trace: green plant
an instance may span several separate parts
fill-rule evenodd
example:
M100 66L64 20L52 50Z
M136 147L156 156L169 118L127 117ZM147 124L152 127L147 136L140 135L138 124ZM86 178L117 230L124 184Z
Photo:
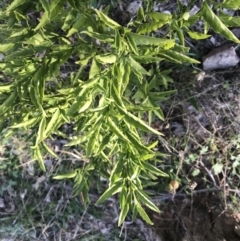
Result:
M146 222L152 223L142 207L142 203L154 211L159 211L144 191L142 187L159 176L166 177L167 174L155 167L150 161L159 162L161 154L153 151L158 142L144 144L143 137L147 131L157 136L161 144L167 146L161 134L150 126L154 118L165 119L159 106L173 91L167 89L172 80L169 76L170 70L161 70L161 62L168 61L179 64L200 62L187 56L190 49L185 46L184 38L186 33L193 38L200 39L211 36L206 33L211 26L215 31L238 43L240 42L223 23L220 18L225 19L229 26L233 26L233 21L221 16L217 18L205 0L201 10L194 16L189 16L189 8L185 8L179 3L179 12L172 15L152 11L152 2L147 0L145 8L139 8L136 18L126 27L120 25L108 17L108 7L101 11L92 7L90 0L60 0L46 1L15 0L0 12L1 26L0 24L1 40L0 51L5 55L0 64L0 68L6 78L0 88L0 114L1 118L0 129L3 130L7 126L9 130L6 136L10 135L20 128L32 130L29 138L32 142L32 158L38 161L41 168L45 170L43 154L49 153L57 158L57 156L45 142L55 134L69 138L59 130L64 123L74 124L74 131L67 146L79 146L84 151L82 168L54 177L55 179L74 178L74 193L82 192L85 201L88 201L88 191L95 174L109 179L109 187L99 199L98 203L104 201L115 193L119 193L121 211L119 219L119 225L123 222L130 209L135 217L138 212ZM189 27L202 17L205 22L204 33L192 32ZM153 36L153 32L162 27L167 27L165 35L159 38ZM227 4L225 0L224 5L215 5L217 9Z

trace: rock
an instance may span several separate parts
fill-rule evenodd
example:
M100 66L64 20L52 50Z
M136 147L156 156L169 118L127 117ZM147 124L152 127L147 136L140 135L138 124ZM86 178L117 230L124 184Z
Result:
M240 60L236 52L234 47L232 46L226 45L228 46L223 46L216 48L213 50L207 55L203 57L203 70L206 71L210 71L218 69L225 69L230 68L236 66L239 62Z

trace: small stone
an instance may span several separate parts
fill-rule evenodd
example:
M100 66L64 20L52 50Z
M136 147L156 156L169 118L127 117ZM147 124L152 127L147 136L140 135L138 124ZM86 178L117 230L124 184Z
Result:
M218 69L227 69L236 66L239 62L240 60L236 52L234 47L229 45L227 46L222 46L213 50L207 55L204 57L203 58L203 70L206 71L212 71Z

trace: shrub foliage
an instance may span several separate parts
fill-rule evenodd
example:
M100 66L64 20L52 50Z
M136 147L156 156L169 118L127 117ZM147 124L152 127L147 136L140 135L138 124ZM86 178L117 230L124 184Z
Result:
M109 179L109 187L99 199L98 203L119 192L120 208L119 225L123 222L130 210L134 218L138 212L144 220L151 223L142 205L158 212L158 208L151 202L143 187L160 177L168 176L163 170L159 170L152 162L159 162L162 154L153 150L158 143L145 143L143 136L147 133L155 134L161 145L167 146L160 132L150 126L154 118L164 119L160 106L161 102L174 92L166 89L172 80L168 75L171 70L162 70L159 66L164 60L178 64L189 63L196 64L200 62L188 56L189 49L184 40L186 36L196 39L208 38L209 28L231 40L240 43L227 26L240 26L238 17L229 17L221 11L218 17L213 10L225 8L236 9L240 4L238 0L213 3L213 9L209 7L210 2L204 1L201 8L196 14L191 16L190 7L184 7L178 0L178 11L172 15L153 11L152 0L145 1L144 8L139 8L136 15L127 26L122 26L108 16L109 6L101 10L94 6L95 1L87 0L42 0L38 1L22 0L15 0L3 6L0 15L0 51L4 56L0 63L3 78L0 85L0 130L8 128L7 135L11 135L19 128L31 130L32 150L32 159L38 161L41 168L45 170L43 154L48 153L58 158L45 141L57 134L69 139L68 146L79 146L83 152L83 164L81 169L70 170L65 174L57 175L55 179L74 178L74 192L83 194L84 200L88 201L88 191L95 174ZM66 123L73 125L74 129L71 137L66 136L59 128ZM194 32L190 27L201 19L205 22L203 32ZM161 27L165 33L160 39L156 33Z

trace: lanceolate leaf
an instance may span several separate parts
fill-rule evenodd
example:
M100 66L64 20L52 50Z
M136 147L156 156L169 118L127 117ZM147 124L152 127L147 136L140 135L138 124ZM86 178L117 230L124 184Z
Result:
M8 7L6 11L11 11L15 9L19 6L31 0L14 0Z
M165 56L168 57L172 58L174 60L180 62L178 63L186 62L191 63L195 63L199 64L200 62L181 53L171 50L166 50L158 53L160 54L158 55L165 57Z
M150 172L154 174L159 176L168 177L168 174L165 173L154 166L147 162L141 162L141 163L145 169L146 172Z
M129 210L129 205L127 202L122 208L120 214L118 222L118 226L120 226L122 224L126 217Z
M240 43L240 40L226 27L218 17L218 16L214 14L214 13L208 5L206 1L203 3L202 13L205 21L212 27L214 31L224 36L228 39L237 43Z
M137 200L135 196L134 197L134 202L135 202L134 204L138 212L143 219L144 220L149 224L152 225L154 224L152 222L145 211Z
M2 103L4 104L0 105L0 116L4 114L13 104L15 101L17 97L17 95L15 91Z
M222 2L218 4L215 5L218 6L218 5L223 8L232 9L239 9L240 7L240 0L226 0L228 1L224 1L222 4Z
M54 131L59 122L61 121L60 110L58 107L52 116L51 119L47 125L47 126L44 132L44 136L45 138L48 137L51 132L55 132Z
M158 208L150 201L148 196L141 190L140 189L136 189L135 192L139 200L145 205L151 209L156 212L160 212Z
M124 91L125 91L127 86L128 86L129 81L131 72L131 68L129 64L128 63L124 63L124 73L122 79L122 90L120 94L121 95L123 95Z
M113 29L120 29L121 27L121 25L120 25L116 22L110 18L102 12L97 10L96 8L95 10L101 20L108 26Z
M40 30L38 29L42 28L52 20L63 10L63 6L65 1L63 0L53 0L50 5L50 16L48 16L47 12L44 13L39 23L35 29L33 30L35 31Z
M107 146L108 145L113 134L110 132L109 133L105 135L102 141L101 141L99 149L96 151L99 153L103 151Z
M41 152L39 146L35 147L33 149L33 156L34 160L38 160L39 165L44 172L46 171L44 163Z
M77 16L78 12L75 10L73 9L69 12L68 13L65 19L64 23L62 27L62 30L65 31L69 29L72 24L75 20Z
M133 40L135 42L137 46L140 45L148 45L159 46L163 48L164 49L169 49L173 47L174 47L174 45L175 41L173 40L150 37L128 32L130 33L126 33L127 37L129 34Z
M129 142L129 141L128 139L118 127L110 117L107 118L107 124L108 122L109 126L113 133L115 133L118 137L127 142Z
M126 111L126 110L119 106L117 106L118 109L120 113L124 115L124 119L127 120L125 121L131 125L135 126L135 127L140 129L144 131L153 133L157 135L164 135L161 133L149 126L143 121L134 115L129 112Z
M112 85L112 89L111 93L114 100L119 106L123 106L123 104L120 94L117 89L114 85L113 83Z
M160 22L151 22L143 24L141 24L138 28L137 32L139 33L137 34L142 34L149 33L153 31L155 31L160 28L166 23L162 21L158 21Z
M69 31L66 37L69 37L75 33L81 30L81 27L82 29L85 25L86 27L86 22L87 18L83 15L81 15L73 25L71 29Z
M16 124L10 127L11 128L25 128L30 127L36 123L37 122L38 122L39 117L34 117L36 118L32 118L28 120L18 124Z
M148 153L154 153L149 149L151 148L148 148L144 145L142 144L140 139L136 138L136 136L129 130L130 131L126 131L126 135L127 137L136 149L140 151L140 150Z
M209 35L201 33L191 31L187 31L188 35L193 39L199 40L200 39L205 39L211 37L211 35Z
M12 43L1 43L0 46L0 52L4 52L3 53L13 48L14 44Z
M44 138L44 133L46 126L46 118L44 117L42 117L42 120L40 122L38 132L37 131L36 144L35 143L36 147Z
M10 92L13 87L13 84L8 84L10 85L0 85L0 93L3 92L3 93Z
M119 180L119 181L110 186L101 196L98 200L96 204L99 204L106 200L110 197L116 193L120 192L122 188L122 180Z
M68 108L66 112L68 116L71 116L77 112L81 110L81 109L86 103L86 101L88 101L90 97L89 96L89 92L92 90L88 89L85 89L85 88L80 92L79 97L77 97L75 102L72 104L70 108Z
M151 18L156 21L162 21L167 22L173 17L171 16L173 15L164 13L158 12L153 12L146 14Z
M53 179L60 180L62 179L73 178L77 175L77 171L75 169L74 171L64 174L58 175L53 177Z
M224 24L230 27L240 27L240 18L239 16L233 17L226 14L221 14L219 17Z
M99 63L106 64L112 64L116 62L117 58L117 56L113 54L107 54L103 55L96 55L95 58Z
M135 53L137 55L139 55L138 50L136 43L133 39L130 34L126 34L126 36L128 41L128 45L131 51Z
M47 14L48 18L50 15L50 11L51 13L50 9L49 4L47 0L40 0L40 1L42 5L42 6Z
M163 60L164 60L164 58L156 57L155 57L151 54L147 54L149 55L138 55L140 56L132 55L132 56L134 59L135 60L140 63L149 64L147 63L159 62Z
M143 67L130 56L126 58L126 60L132 68L136 73L140 73L144 75L150 75Z
M93 58L92 61L91 67L89 73L89 79L91 79L98 74L99 74L100 70L99 64L96 62L95 58Z
M42 140L41 144L44 149L51 155L56 158L59 159L59 157L52 151L50 147L48 147L48 145L43 141Z
M96 32L87 31L83 31L80 33L84 33L91 37L99 40L106 43L112 43L114 42L114 38L109 35L105 34L100 34Z
M92 129L95 131L93 131L91 136L88 141L86 149L86 156L89 157L91 156L94 151L94 150L96 146L96 142L99 138L99 133L101 128L101 124L96 124L99 126L95 129Z

